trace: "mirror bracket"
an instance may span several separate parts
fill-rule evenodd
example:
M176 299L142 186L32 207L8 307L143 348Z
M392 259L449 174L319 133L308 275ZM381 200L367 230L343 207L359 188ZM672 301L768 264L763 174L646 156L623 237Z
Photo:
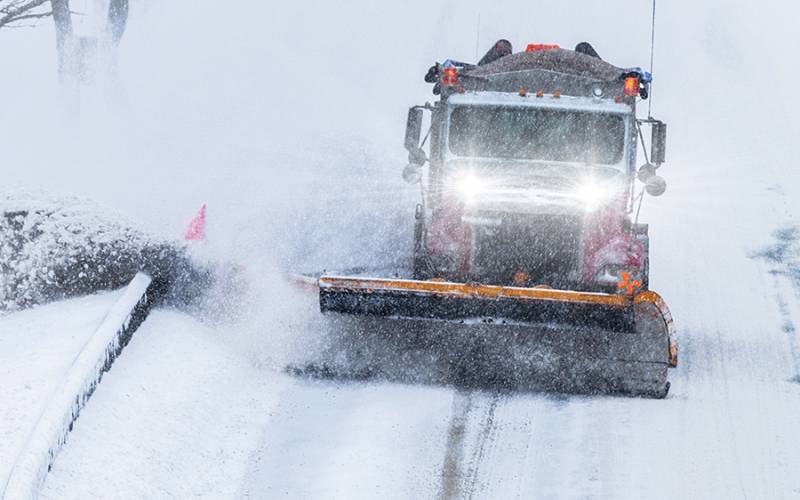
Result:
M651 128L650 153L649 158L647 158L648 162L654 165L657 170L665 161L666 151L666 142L667 124L660 120L649 117L646 119L636 119L638 133L644 148L644 138L640 126L647 123ZM645 148L645 156L647 157L647 151Z

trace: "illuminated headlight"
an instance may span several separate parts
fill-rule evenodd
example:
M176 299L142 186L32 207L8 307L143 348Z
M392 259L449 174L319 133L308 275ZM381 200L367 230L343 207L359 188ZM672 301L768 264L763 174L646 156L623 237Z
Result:
M591 179L587 179L580 183L576 188L573 195L584 204L586 211L593 211L600 207L610 200L614 194L614 190L609 185L601 183Z
M484 185L477 177L472 174L466 174L454 180L455 188L461 198L466 202L472 201L485 191Z

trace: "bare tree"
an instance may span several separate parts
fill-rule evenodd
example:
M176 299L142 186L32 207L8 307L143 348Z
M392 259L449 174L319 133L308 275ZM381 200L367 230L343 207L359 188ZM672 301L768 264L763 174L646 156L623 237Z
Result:
M0 28L8 26L17 26L24 21L30 21L43 18L52 15L50 0L0 0Z
M69 8L69 0L51 0L51 14L54 20L58 55L59 73L62 77L67 69L68 61L68 53L67 46L72 40L73 35L72 24L72 15Z
M128 0L110 0L108 14L108 23L112 41L114 44L118 44L121 39L126 27L128 14Z
M65 72L83 66L83 49L88 40L76 38L73 31L72 17L73 13L70 9L69 0L0 0L0 28L27 26L31 23L43 18L52 17L55 24L56 42L59 58L59 73L63 76ZM111 41L115 46L120 42L126 27L129 8L129 0L109 0L108 10L106 20Z

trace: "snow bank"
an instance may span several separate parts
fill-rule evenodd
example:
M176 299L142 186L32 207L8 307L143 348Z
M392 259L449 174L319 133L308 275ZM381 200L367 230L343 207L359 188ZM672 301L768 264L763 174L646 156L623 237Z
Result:
M227 330L214 330L190 315L171 309L158 308L153 311L102 383L77 422L69 442L57 459L41 491L42 499L130 498L201 498L224 499L243 498L238 493L253 454L263 443L265 422L270 420L286 391L294 392L294 380L284 375L254 367L227 341Z
M139 272L134 278L98 328L72 362L61 385L54 393L39 417L25 444L11 470L3 492L3 498L37 498L39 489L79 415L103 377L146 317L158 295L149 276Z
M187 280L194 283L203 279L203 273L190 263L182 244L156 237L115 213L88 201L75 198L55 197L41 193L36 194L0 193L0 313L62 298L122 287L141 269L166 281L185 284ZM179 294L194 293L198 286L180 288Z
M0 317L0 381L0 401L4 402L0 407L0 434L3 438L0 447L0 485L4 482L40 415L55 391L60 385L72 362L103 320L115 302L121 295L121 291L101 293L43 305Z

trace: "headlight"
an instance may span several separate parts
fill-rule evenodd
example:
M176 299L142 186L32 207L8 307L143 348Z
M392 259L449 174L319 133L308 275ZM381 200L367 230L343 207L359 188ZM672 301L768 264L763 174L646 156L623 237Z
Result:
M466 202L471 202L477 197L485 191L484 185L474 174L466 174L454 180L455 187L461 198Z
M583 203L586 211L593 211L600 207L610 200L614 194L612 187L607 184L599 182L593 179L585 179L578 185L574 191L574 197Z

